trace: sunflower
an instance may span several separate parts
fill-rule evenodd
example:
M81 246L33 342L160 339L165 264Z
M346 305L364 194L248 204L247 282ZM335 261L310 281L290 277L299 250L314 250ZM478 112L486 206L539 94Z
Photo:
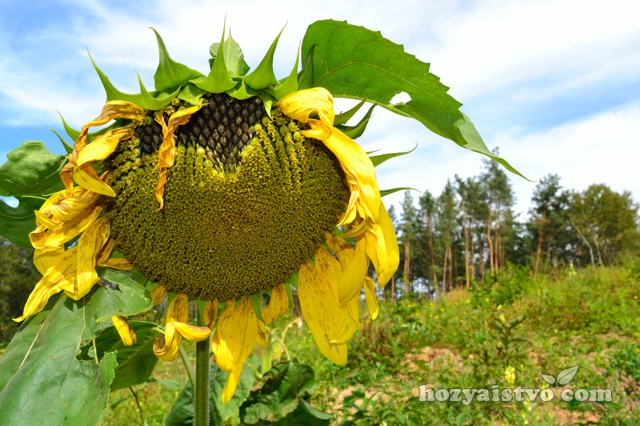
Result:
M363 289L371 319L378 315L374 280L367 275L371 263L379 286L385 286L398 267L399 257L394 227L381 200L373 163L367 153L336 125L332 94L321 86L298 90L297 61L289 78L281 82L273 76L272 63L276 41L255 71L248 75L224 62L233 39L220 40L210 73L206 76L172 60L157 32L161 63L156 76L156 92L148 92L140 80L141 94L131 95L118 91L94 63L107 92L107 101L99 115L73 134L76 143L59 175L65 189L55 193L36 212L36 228L28 235L35 250L34 262L43 275L27 301L19 321L42 311L50 297L62 291L72 299L81 300L100 280L96 267L130 270L134 268L158 285L150 291L156 305L169 298L164 333L155 340L154 353L166 362L177 358L182 338L197 342L210 338L218 367L230 373L221 396L225 404L233 395L244 364L255 344L268 345L267 326L289 309L292 282L297 288L303 315L319 350L335 364L347 363L347 342L359 328L359 301ZM112 321L126 346L134 344L137 337L124 316L112 316ZM188 301L193 299L205 300L204 324L197 326L189 324ZM268 306L261 311L260 296L264 291L270 295ZM92 134L89 129L112 124Z

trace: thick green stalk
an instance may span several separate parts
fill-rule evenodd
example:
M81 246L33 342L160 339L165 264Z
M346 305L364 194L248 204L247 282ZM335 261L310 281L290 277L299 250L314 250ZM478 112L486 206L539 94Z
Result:
M210 339L208 338L203 341L196 343L196 384L194 394L194 426L209 426L209 370L210 348ZM204 309L206 302L198 300L197 303L198 307L197 322L199 326L206 326L204 318Z

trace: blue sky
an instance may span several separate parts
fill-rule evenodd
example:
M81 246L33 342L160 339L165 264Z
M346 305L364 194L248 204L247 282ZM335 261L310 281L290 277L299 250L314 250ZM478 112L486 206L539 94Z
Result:
M640 172L636 164L640 148L640 28L633 14L634 0L611 0L605 3L570 0L525 1L368 1L365 9L360 1L309 0L304 2L284 1L181 1L179 8L174 1L59 1L1 2L0 11L0 164L5 154L25 140L44 140L54 152L63 152L55 136L44 128L61 129L56 109L76 128L97 115L105 96L86 54L86 48L120 90L137 91L136 70L150 88L157 61L155 38L148 27L159 29L173 58L205 72L209 44L219 38L225 16L235 38L242 46L249 64L255 67L279 30L287 23L276 56L276 75L287 76L306 27L315 20L333 18L377 30L423 61L432 63L431 70L450 88L450 93L464 104L463 111L471 118L491 149L499 145L502 155L534 181L549 173L559 174L565 187L582 190L592 183L606 183L616 191L629 190L640 200ZM432 134L419 125L378 108L365 136L359 140L367 149L404 150L419 144L415 154L387 163L377 171L382 188L409 186L439 194L448 177L476 175L481 169L480 157ZM534 184L512 176L519 212L527 209ZM402 195L391 196L386 202L397 203ZM349 102L338 102L337 109L348 108Z

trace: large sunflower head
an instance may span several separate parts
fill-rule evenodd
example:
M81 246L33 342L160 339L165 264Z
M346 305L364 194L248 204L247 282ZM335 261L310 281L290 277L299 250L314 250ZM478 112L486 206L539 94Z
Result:
M196 342L207 338L215 327L212 344L218 366L231 373L222 395L225 402L232 396L241 370L255 343L267 345L266 326L287 310L292 282L297 288L303 313L320 351L335 363L344 364L347 359L347 341L359 327L358 303L363 287L372 318L377 315L374 281L366 275L372 261L379 285L385 285L398 266L398 249L394 228L381 200L373 163L365 151L336 125L331 92L319 86L298 91L297 59L290 77L278 82L271 68L277 38L264 59L251 74L245 66L227 67L227 51L239 51L231 37L219 43L207 76L171 60L160 37L156 32L160 53L155 92L149 92L140 81L140 95L120 93L94 63L108 95L100 114L77 132L65 126L76 141L60 174L65 189L52 195L36 213L37 228L29 235L36 252L34 261L44 275L29 298L21 320L42 310L50 296L62 291L75 300L82 298L100 281L95 266L137 270L157 285L151 293L157 304L170 295L165 329L153 347L158 358L175 360L182 337ZM205 325L189 325L187 304L190 299L206 300ZM135 334L123 316L111 317L125 344L134 344ZM259 297L263 291L270 294L270 304L260 312ZM112 124L93 134L89 128ZM241 56L234 57L234 64L243 64ZM217 316L220 303L225 307Z

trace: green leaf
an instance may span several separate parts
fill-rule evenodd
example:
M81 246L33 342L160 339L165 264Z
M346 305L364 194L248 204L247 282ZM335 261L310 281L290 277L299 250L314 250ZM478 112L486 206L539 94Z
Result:
M26 141L7 155L7 161L0 168L0 196L11 196L27 194L43 194L52 187L60 184L59 172L67 161L66 155L55 155L48 151L43 143L39 141Z
M119 291L97 286L86 296L77 302L62 294L53 298L42 312L26 320L0 359L0 425L35 425L56 424L95 425L107 403L111 384L117 363L115 353L106 353L100 362L78 360L76 356L83 341L94 338L100 327L96 320L114 315L133 315L145 311L153 302L143 288L120 277L120 273L104 273L103 277L118 283Z
M416 142L416 146L412 149L408 151L377 155L375 156L370 156L370 159L375 167L376 167L388 160L392 158L393 158L405 155L412 153L419 146Z
M236 99L241 100L247 99L257 94L257 92L250 88L246 86L244 80L241 80L239 84L233 89L226 92L231 96Z
M461 104L447 93L448 87L442 84L439 78L429 72L429 64L421 61L404 51L403 47L386 39L379 33L343 22L324 20L310 24L304 37L302 50L305 57L311 57L313 65L313 78L307 77L305 68L302 72L313 87L317 86L327 88L334 96L358 99L365 99L400 115L416 119L436 134L451 140L463 147L487 156L497 161L510 171L523 176L503 159L493 156L469 119L459 109ZM391 104L394 95L405 92L412 98L406 103Z
M13 243L24 248L32 248L28 234L35 229L36 225L34 211L40 208L45 200L28 198L26 199L21 199L17 207L12 207L0 199L0 235L6 238Z
M273 90L274 94L274 97L278 100L282 99L285 96L298 90L298 82L297 78L299 59L298 53L296 51L296 59L292 70L290 74L284 82L279 86Z
M115 370L115 377L110 387L111 391L127 388L134 385L143 383L149 378L159 360L153 351L153 345L159 332L156 324L148 322L129 321L129 325L135 330L137 341L133 346L125 346L115 327L111 326L101 331L95 339L95 347L97 351L98 359L102 359L105 353L115 352L118 366ZM80 359L85 360L94 359L89 354L94 348L93 341L81 348Z
M150 28L155 32L159 51L159 62L158 67L154 75L155 90L159 92L170 92L175 90L181 86L186 85L189 81L204 76L201 73L171 59L164 43L158 32L154 28Z
M200 105L202 102L201 98L205 91L200 89L192 83L188 83L187 85L183 87L177 97L180 99L185 101L193 105Z
M298 363L294 361L287 361L276 365L263 376L262 385L259 389L251 393L249 397L240 408L240 414L243 424L254 424L260 421L274 422L282 419L297 408L302 394L313 386L315 382L314 370L308 365Z
M383 197L399 191L408 190L412 190L420 192L417 189L409 187L395 187L397 188L393 188L385 190L380 190L380 196Z
M246 62L241 48L232 37L231 33L231 29L229 29L229 35L224 44L224 61L228 71L231 76L244 76L249 71L250 67ZM210 46L209 50L212 57L209 61L211 66L212 68L218 54L220 43L214 43Z
M224 28L221 39L218 47L217 58L206 78L200 78L190 81L201 89L213 93L221 93L234 88L238 83L232 79L227 68L224 55Z
M62 121L65 131L67 134L72 140L72 141L76 141L80 134L80 131L78 131L69 126L66 122L64 118L59 111L57 111Z
M107 97L107 101L121 100L133 103L140 106L142 101L141 100L141 94L130 94L119 91L110 81L110 80L101 70L93 60L91 55L87 49L92 64L98 75L101 81ZM74 137L68 132L69 136ZM66 129L66 123L65 126Z
M350 119L359 111L361 107L365 104L366 100L362 100L356 105L352 108L345 112L335 115L334 120L334 126L339 125L345 125L348 121Z
M284 418L277 422L273 423L276 426L326 426L330 425L333 416L329 414L321 412L315 408L303 398L300 398L300 403L295 410Z
M239 382L234 394L231 399L226 405L222 403L220 397L225 383L228 377L229 373L219 370L215 364L210 365L210 424L214 425L231 423L232 424L239 424L239 407L249 394L253 385L255 379L254 374L247 362L243 368ZM187 383L180 393L165 421L166 426L175 426L192 425L194 420L193 396L191 382Z
M269 87L278 85L278 81L274 73L273 66L273 60L276 47L284 28L283 28L272 43L267 53L255 70L244 78L245 84L255 90L258 91Z
M357 125L353 126L337 125L336 127L352 139L356 139L360 137L364 132L373 111L376 105L374 103L370 108L363 118Z
M141 91L140 95L140 102L139 106L148 110L159 110L171 103L172 100L177 96L181 89L178 86L173 93L166 94L157 98L150 94L144 85L139 74L136 72L138 78L139 86Z
M309 48L308 52L304 57L304 61L303 66L298 76L298 90L302 90L307 89L313 87L314 79L314 68L313 57L316 45L312 44Z
M558 374L557 379L556 381L558 386L562 386L568 384L575 376L578 370L579 366L577 364L576 366L568 368L562 371Z

